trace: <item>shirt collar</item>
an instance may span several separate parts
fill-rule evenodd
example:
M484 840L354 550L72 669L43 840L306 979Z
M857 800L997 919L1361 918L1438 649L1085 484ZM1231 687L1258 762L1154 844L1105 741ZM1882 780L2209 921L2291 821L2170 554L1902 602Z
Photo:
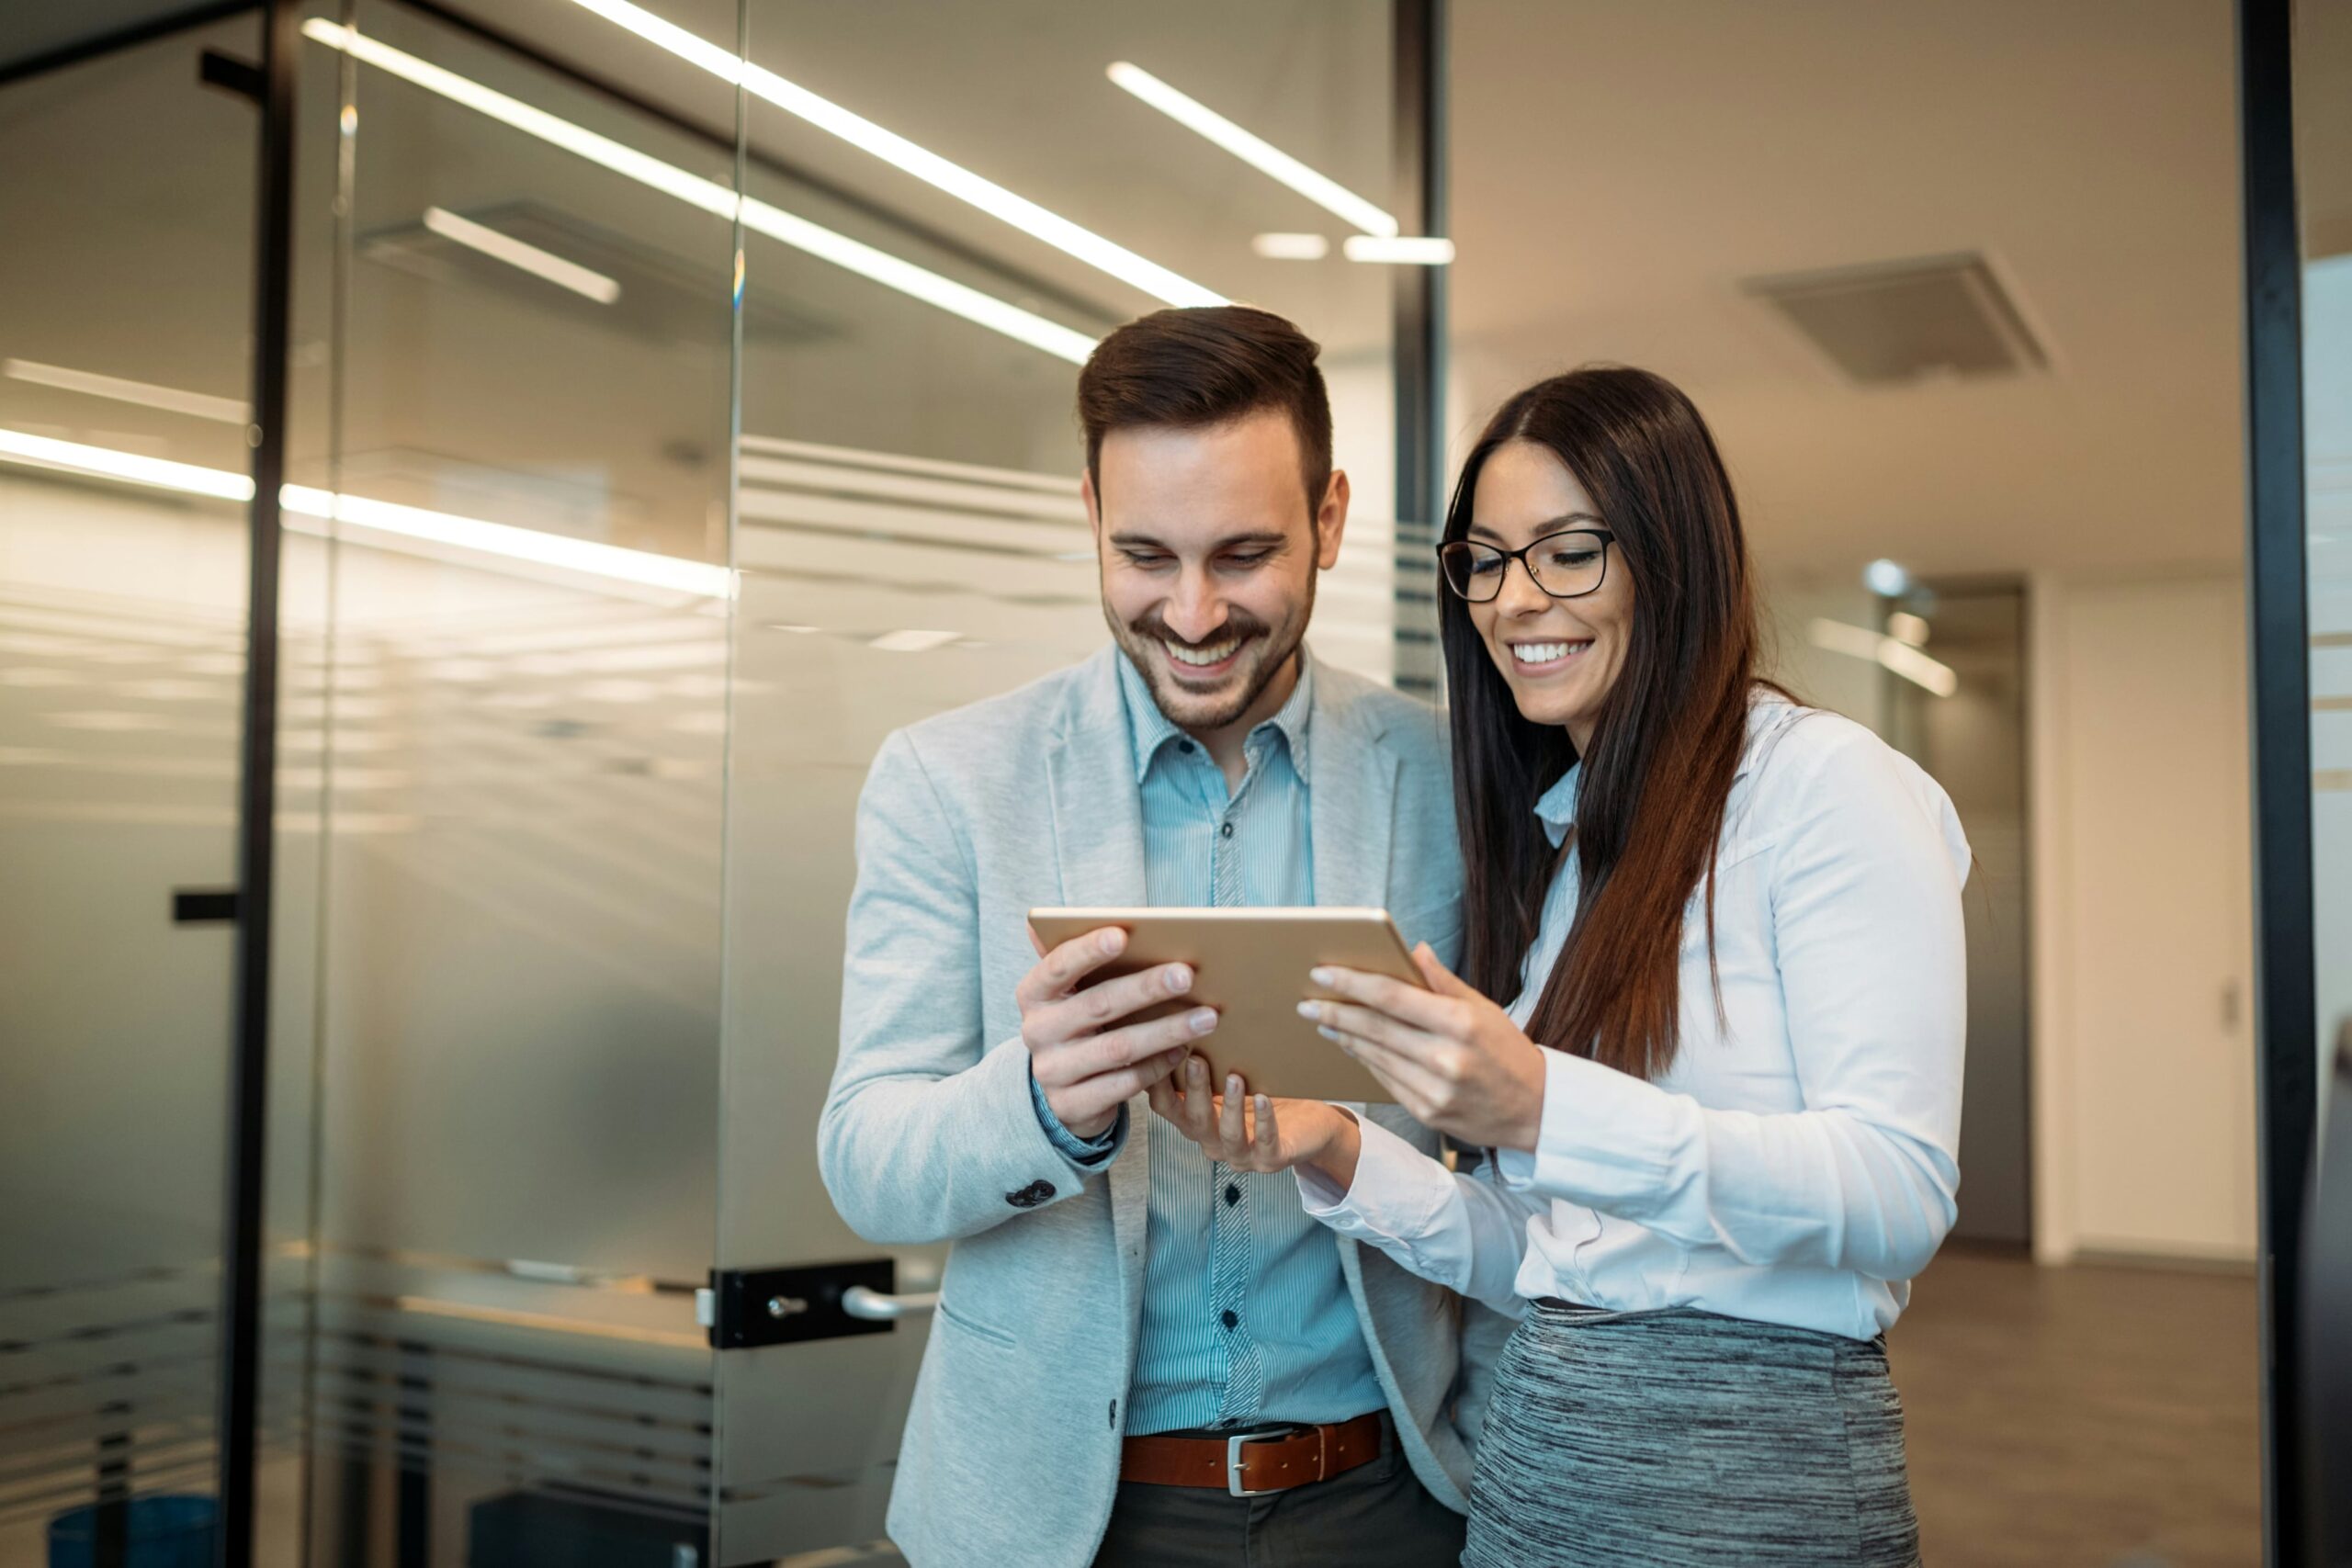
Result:
M1183 732L1159 709L1141 674L1122 649L1117 659L1120 686L1129 722L1136 779L1139 784L1148 774L1152 762L1164 746L1183 738ZM1252 739L1271 728L1281 736L1289 750L1293 768L1303 779L1307 766L1307 739L1312 712L1315 661L1303 644L1299 648L1300 671L1294 691L1276 713L1251 731Z
M1548 788L1535 805L1535 814L1543 824L1549 841L1555 849L1563 844L1574 821L1582 773L1580 762L1573 766Z

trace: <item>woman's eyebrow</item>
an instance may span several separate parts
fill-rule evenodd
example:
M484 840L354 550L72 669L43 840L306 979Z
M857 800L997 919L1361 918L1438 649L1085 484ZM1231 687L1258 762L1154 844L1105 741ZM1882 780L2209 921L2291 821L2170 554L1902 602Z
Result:
M1551 533L1564 531L1584 525L1599 526L1602 520L1587 513L1573 513L1550 519L1537 525L1531 534L1531 537L1541 537ZM1474 522L1465 532L1469 536L1480 536L1499 545L1505 543L1505 536L1497 529L1485 524Z

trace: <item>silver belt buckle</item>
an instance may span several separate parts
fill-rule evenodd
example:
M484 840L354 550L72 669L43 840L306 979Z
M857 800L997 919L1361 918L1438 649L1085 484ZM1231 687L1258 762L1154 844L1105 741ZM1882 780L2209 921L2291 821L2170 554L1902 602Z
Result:
M1242 1451L1245 1445L1296 1435L1305 1428L1295 1426L1280 1426L1231 1435L1227 1439L1226 1465L1228 1495L1237 1497L1250 1497L1272 1495L1290 1488L1279 1487L1252 1491L1242 1485ZM1328 1455L1328 1435L1322 1427L1313 1427L1318 1436L1318 1480Z

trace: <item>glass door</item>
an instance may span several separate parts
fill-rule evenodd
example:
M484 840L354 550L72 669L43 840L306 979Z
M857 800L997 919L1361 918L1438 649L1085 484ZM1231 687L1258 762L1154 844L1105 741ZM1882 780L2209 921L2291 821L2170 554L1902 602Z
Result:
M131 1543L175 1538L209 1551L216 1448L217 1344L236 897L237 802L244 659L256 114L252 102L201 79L206 51L253 61L261 35L252 17L219 21L0 85L0 1098L9 1130L0 1140L0 1562L41 1562L52 1548L105 1561Z
M281 1148L309 1171L306 1224L288 1239L309 1258L313 1325L302 1370L311 1416L307 1561L321 1564L567 1564L628 1549L685 1565L708 1556L713 1355L695 1307L712 1260L718 1069L722 765L730 582L725 561L731 319L732 90L717 85L656 107L529 43L399 4L363 0L305 24L303 233L321 346L306 404L321 438L298 446L292 476L328 563L288 639L306 658L289 675L289 757L304 753L323 791L313 1056L307 1102L280 1101Z
M1352 189L1386 197L1395 137L1389 7L1313 5L940 6L918 1L750 0L746 153L741 409L733 554L739 576L731 679L718 1257L727 1277L786 1285L746 1290L753 1344L718 1358L720 1562L896 1562L884 1529L892 1470L947 1248L884 1247L858 1237L833 1211L818 1172L818 1124L838 1050L844 915L856 868L851 829L867 768L889 731L1080 661L1105 643L1092 546L1076 489L1083 457L1073 407L1076 369L1095 337L1169 299L1045 238L1051 225L984 196L967 201L924 176L922 159L879 137L828 129L810 94L1216 296L1284 311L1320 342L1353 502L1341 566L1325 581L1308 640L1321 658L1394 682L1399 639L1390 269L1344 258L1345 224L1114 84L1114 62L1141 66ZM834 1324L846 1337L770 1344L757 1315L779 1297L820 1310L848 1282L862 1282L905 1316ZM1321 240L1319 259L1283 259L1270 233Z

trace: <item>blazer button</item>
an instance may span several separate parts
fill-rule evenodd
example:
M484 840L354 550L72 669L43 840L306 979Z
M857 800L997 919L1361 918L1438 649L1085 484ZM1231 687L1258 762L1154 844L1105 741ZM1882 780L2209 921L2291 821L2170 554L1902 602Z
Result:
M1007 1203L1017 1208L1031 1208L1045 1203L1055 1196L1057 1189L1047 1180L1038 1179L1023 1188L1006 1194Z

